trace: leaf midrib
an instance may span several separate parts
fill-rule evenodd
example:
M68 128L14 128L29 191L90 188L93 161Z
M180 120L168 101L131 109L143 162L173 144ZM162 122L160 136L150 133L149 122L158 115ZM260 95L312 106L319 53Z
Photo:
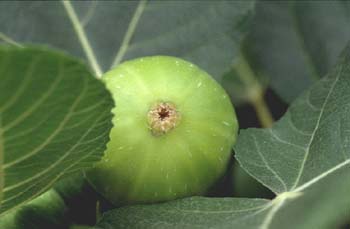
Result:
M320 114L319 114L315 128L312 134L311 133L310 141L309 141L305 151L305 155L302 162L299 172L294 184L291 189L291 190L295 190L293 189L297 188L299 182L305 169L305 165L307 160L310 153L310 149L312 144L314 140L314 138L318 130L319 130L320 122L324 114L325 107L328 105L328 101L330 97L331 93L332 94L336 84L337 84L343 69L343 68L341 65L340 68L337 73L337 75L333 83L332 84L330 89L320 110Z
M110 68L112 68L116 66L121 62L127 51L129 47L130 43L131 40L137 27L139 20L141 17L147 4L147 0L139 0L139 3L135 10L133 15L130 21L126 32L123 39L120 47L112 63Z

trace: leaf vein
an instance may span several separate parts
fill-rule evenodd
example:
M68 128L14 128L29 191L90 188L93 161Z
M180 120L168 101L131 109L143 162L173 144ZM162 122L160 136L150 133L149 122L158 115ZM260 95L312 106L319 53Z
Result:
M257 150L257 151L265 165L266 165L266 169L267 167L271 172L283 186L285 190L287 190L287 186L286 185L279 175L277 174L275 170L272 169L266 160L259 147L256 139L255 136L253 136L254 144Z

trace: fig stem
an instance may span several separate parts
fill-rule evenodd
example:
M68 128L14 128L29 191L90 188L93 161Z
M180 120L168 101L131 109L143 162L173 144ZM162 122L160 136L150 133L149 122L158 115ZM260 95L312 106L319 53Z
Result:
M237 72L242 82L246 85L248 93L248 99L251 104L255 110L259 120L262 127L266 128L271 127L274 121L273 117L264 99L265 90L259 82L256 75L247 61L245 57L241 51L239 58L236 63L233 67Z
M258 96L253 100L251 100L251 102L257 114L259 120L262 126L262 127L266 128L271 127L274 121L271 113L263 97L263 95L259 96Z

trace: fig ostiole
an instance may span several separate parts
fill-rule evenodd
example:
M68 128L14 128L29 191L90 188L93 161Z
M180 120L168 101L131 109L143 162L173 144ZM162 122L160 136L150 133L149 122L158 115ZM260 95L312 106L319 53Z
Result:
M229 97L222 87L208 74L196 66L179 58L164 56L154 56L141 58L125 62L105 74L103 78L107 88L111 93L116 105L113 111L113 127L110 133L110 140L102 160L95 165L87 174L88 179L97 191L114 204L143 203L150 203L164 201L188 196L204 194L208 189L225 171L231 154L231 150L237 136L238 126L235 112Z

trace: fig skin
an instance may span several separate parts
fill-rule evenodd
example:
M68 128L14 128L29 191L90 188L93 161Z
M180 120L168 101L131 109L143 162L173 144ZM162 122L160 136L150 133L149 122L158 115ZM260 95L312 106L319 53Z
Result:
M229 97L222 87L208 74L191 63L178 58L166 56L151 56L132 60L123 63L103 76L103 80L111 93L116 105L112 112L114 116L112 121L114 126L110 133L110 140L102 160L96 164L92 170L87 173L87 177L94 188L108 200L117 205L124 204L160 202L188 196L205 194L208 188L225 172L231 154L231 150L237 136L238 124L233 106ZM150 119L158 117L153 115L163 104L169 105L167 109L174 109L169 113L174 114L165 129L159 129L159 125L154 125Z

